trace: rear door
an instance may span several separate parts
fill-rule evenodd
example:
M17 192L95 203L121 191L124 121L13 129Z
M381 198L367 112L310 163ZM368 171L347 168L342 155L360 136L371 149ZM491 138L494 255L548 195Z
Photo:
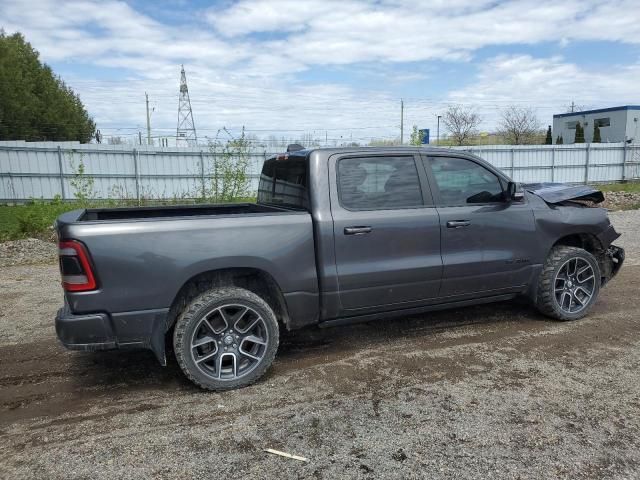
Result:
M419 156L401 154L332 156L330 160L331 206L334 228L335 255L341 305L344 311L393 308L404 305L419 304L438 295L442 268L440 253L440 224L438 214L434 207L424 169L418 167Z
M505 200L506 179L481 163L470 158L434 155L424 159L440 218L443 268L443 277L440 296L445 297L500 293L508 291L516 291L529 282L532 267L531 257L536 248L535 224L532 209L526 202L510 202Z

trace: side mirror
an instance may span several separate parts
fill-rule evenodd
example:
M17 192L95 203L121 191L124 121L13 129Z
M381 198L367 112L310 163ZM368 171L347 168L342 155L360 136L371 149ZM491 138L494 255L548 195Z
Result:
M519 188L517 183L510 181L507 185L506 196L507 201L516 202L520 202L524 200L524 191Z

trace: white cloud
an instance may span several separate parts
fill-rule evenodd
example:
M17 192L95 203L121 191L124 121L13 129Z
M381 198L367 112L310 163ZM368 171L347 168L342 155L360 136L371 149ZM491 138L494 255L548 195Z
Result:
M300 62L310 64L347 64L366 61L380 61L397 62L436 59L467 59L470 53L480 48L493 45L530 44L546 41L566 41L570 38L585 40L608 40L640 44L640 24L637 11L637 0L622 0L611 2L596 0L519 0L504 2L457 0L451 2L437 1L421 8L413 2L399 1L366 2L359 0L312 0L301 2L290 0L243 0L224 10L210 10L207 18L220 34L233 37L240 37L259 32L289 33L284 39L265 42L266 51L277 51Z
M487 125L493 125L501 108L511 104L526 106L536 108L541 119L546 122L550 121L553 113L561 112L562 108L574 101L579 104L591 107L621 105L637 102L638 95L637 80L640 76L640 63L614 66L606 71L584 69L575 64L566 62L562 57L534 58L528 55L500 55L481 65L477 76L472 84L464 88L452 91L448 94L448 101L455 103L475 104L484 109Z
M175 127L179 65L186 64L196 123L202 134L213 134L222 125L269 129L343 128L346 135L352 129L376 125L376 129L353 130L358 137L397 134L399 121L398 101L392 87L403 81L426 80L440 72L395 70L394 63L436 60L470 61L478 49L489 46L553 42L563 44L584 40L605 40L640 44L640 16L636 0L603 1L599 0L517 0L499 3L492 0L434 0L423 6L407 0L382 0L374 2L359 0L244 0L201 12L201 16L174 26L148 17L123 1L57 0L30 0L27 9L23 0L1 0L0 17L7 32L22 31L46 61L115 68L123 72L121 81L65 76L65 80L78 91L101 127L123 127L122 133L135 133L144 123L144 91L148 91L156 108L151 121L158 131L170 134ZM589 72L563 59L512 55L499 56L479 66L477 78L471 78L469 86L449 93L441 100L407 102L407 125L430 126L432 116L448 102L473 103L486 112L489 125L497 107L511 101L541 106L544 116L573 99L584 104L637 102L637 85L640 69L635 62L603 73ZM309 86L297 80L295 74L309 68L329 65L347 69L356 64L380 81L376 91L328 84Z

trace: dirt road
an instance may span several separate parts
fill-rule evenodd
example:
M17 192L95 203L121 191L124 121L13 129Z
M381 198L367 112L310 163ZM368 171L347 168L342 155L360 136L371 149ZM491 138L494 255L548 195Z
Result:
M545 319L523 301L434 313L418 317L324 330L309 330L285 337L273 368L263 380L251 387L221 394L200 392L183 378L174 362L162 369L149 352L91 354L65 351L55 340L52 319L61 299L55 265L12 266L0 269L0 478L428 478L639 478L640 470L640 267L632 244L629 264L604 292L590 317L574 323L558 323ZM271 455L262 449L273 448L310 458L308 464ZM623 217L619 223L636 232L638 221Z

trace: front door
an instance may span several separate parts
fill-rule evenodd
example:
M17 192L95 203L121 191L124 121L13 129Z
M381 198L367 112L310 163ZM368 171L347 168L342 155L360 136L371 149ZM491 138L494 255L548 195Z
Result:
M528 283L533 267L531 262L532 252L536 251L536 240L535 223L531 206L525 202L510 202L505 199L506 180L481 163L468 158L449 156L432 156L425 160L440 218L443 268L443 279L439 296L446 297L483 293L489 294L518 290Z
M440 223L438 213L433 205L424 170L417 168L417 158L412 155L385 155L331 157L330 169L332 184L331 208L333 217L336 264L342 310L399 308L422 303L438 295L442 270L440 251Z

